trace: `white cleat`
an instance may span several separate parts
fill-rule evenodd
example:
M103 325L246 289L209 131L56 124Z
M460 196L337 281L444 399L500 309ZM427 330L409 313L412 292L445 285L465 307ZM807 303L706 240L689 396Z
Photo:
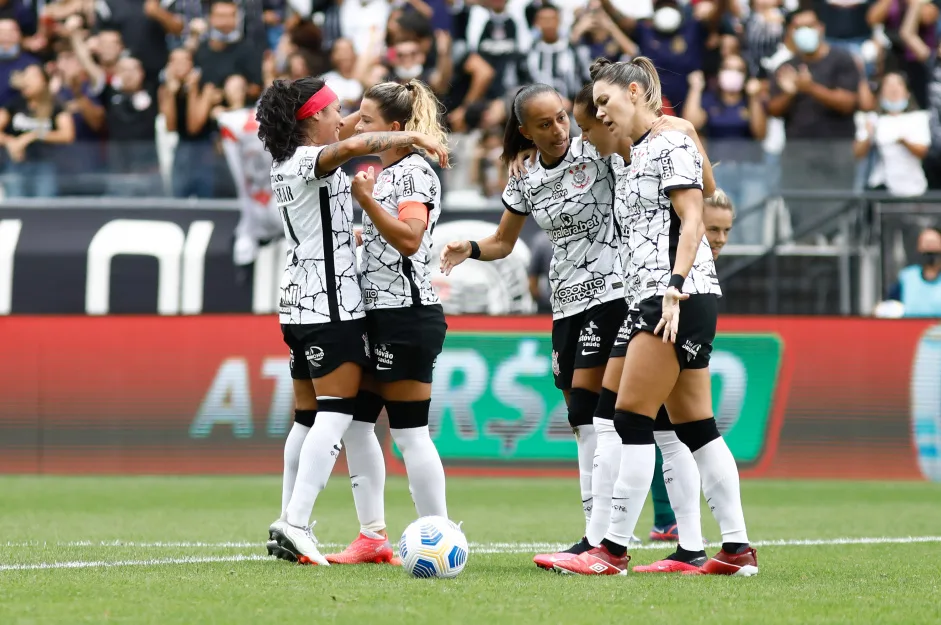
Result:
M317 546L317 541L312 532L313 525L306 527L298 527L279 519L271 526L270 531L272 538L281 550L279 558L302 564L329 566L329 563L319 550Z

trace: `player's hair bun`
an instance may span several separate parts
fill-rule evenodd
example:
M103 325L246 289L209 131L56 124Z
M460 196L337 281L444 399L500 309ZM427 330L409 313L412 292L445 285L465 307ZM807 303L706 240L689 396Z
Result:
M592 81L596 80L597 75L606 67L613 63L608 59L603 57L599 57L592 63L589 69L590 77Z

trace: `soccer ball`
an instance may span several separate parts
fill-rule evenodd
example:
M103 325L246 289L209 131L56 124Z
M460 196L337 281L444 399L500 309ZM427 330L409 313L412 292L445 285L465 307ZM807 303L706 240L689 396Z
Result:
M443 517L437 516L428 516L416 520L405 529L399 543L399 553L404 569L413 576L419 578L453 578L460 574L466 563L468 552L468 546L466 538L458 525Z

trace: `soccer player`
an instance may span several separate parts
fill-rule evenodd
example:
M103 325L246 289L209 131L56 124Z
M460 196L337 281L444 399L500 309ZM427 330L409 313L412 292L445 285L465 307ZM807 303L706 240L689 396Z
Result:
M629 63L596 62L593 93L599 119L614 133L632 138L631 161L623 181L628 216L633 222L628 241L639 289L636 321L631 329L617 396L614 423L622 442L620 466L614 492L610 527L600 545L573 558L554 563L556 571L587 575L626 574L630 557L625 554L651 483L655 460L655 415L665 404L678 438L692 453L702 477L702 486L724 537L721 551L696 572L748 576L758 572L755 550L748 543L742 509L737 466L716 425L711 406L711 382L708 363L716 328L718 287L713 259L702 233L703 181L702 156L688 136L668 130L651 139L649 131L661 111L661 89L656 69L647 57L638 57Z
M259 135L273 159L271 170L272 187L290 245L281 286L280 317L283 337L290 350L296 408L294 424L285 444L285 468L281 517L269 527L269 554L307 564L329 564L319 551L309 523L316 497L326 484L341 449L341 440L351 421L363 367L371 364L362 293L357 278L350 181L340 167L351 158L409 146L419 147L447 164L447 150L436 139L414 132L368 133L339 141L342 124L339 100L321 79L310 77L292 81L277 81L265 91L258 106Z
M504 137L503 163L510 165L524 149L538 149L538 161L527 173L510 178L502 198L506 209L495 233L479 241L459 241L448 244L441 252L441 268L445 275L467 258L489 261L504 258L511 252L530 213L554 245L550 267L551 302L553 311L552 366L555 384L563 393L577 444L581 495L587 527L592 511L592 473L597 439L593 420L607 357L627 309L624 297L620 240L612 214L614 175L610 156L603 156L581 137L569 140L570 122L559 93L546 84L530 84L515 95ZM566 552L574 555L591 548L585 537Z
M735 217L735 210L729 197L722 190L718 189L713 195L705 199L702 221L705 227L705 235L712 251L713 259L717 259L722 249L726 245Z
M325 556L333 564L381 563L393 561L393 551L385 531L383 495L385 472L383 455L374 428L382 408L386 407L392 439L401 450L418 516L447 516L444 470L428 428L432 376L435 360L442 350L447 326L442 306L431 282L432 242L431 233L441 212L441 184L435 172L422 154L409 147L388 149L378 154L384 167L377 178L371 169L357 174L352 183L353 196L364 210L362 238L361 282L373 362L364 375L353 419L344 439L361 534L342 552ZM383 82L366 91L360 109L359 133L413 131L434 137L444 147L447 135L439 120L440 105L429 88L417 79L404 84Z

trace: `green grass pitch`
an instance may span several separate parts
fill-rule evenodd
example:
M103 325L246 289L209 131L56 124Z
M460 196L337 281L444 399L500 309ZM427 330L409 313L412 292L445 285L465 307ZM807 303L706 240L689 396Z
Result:
M760 575L751 579L644 575L610 578L572 578L538 570L530 560L536 549L575 541L584 531L576 480L449 479L448 487L451 518L462 523L471 546L467 569L455 580L417 580L390 566L303 567L263 557L267 526L280 510L280 480L275 477L0 477L0 625L101 623L204 624L316 623L482 625L652 623L658 624L899 623L941 623L941 485L921 483L802 482L754 481L742 483L751 540L758 544ZM353 538L358 530L347 481L337 474L318 501L316 534L322 542L340 547ZM389 479L386 496L388 529L394 540L415 515L404 479ZM670 552L670 548L645 546L633 552L633 563L648 563ZM714 552L720 534L706 509L703 528ZM637 531L647 533L651 520L649 502Z

